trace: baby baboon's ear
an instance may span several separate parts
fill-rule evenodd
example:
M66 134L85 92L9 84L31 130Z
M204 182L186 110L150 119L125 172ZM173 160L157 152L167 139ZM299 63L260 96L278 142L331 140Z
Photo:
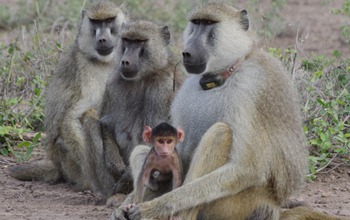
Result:
M167 46L170 42L170 40L171 36L169 31L168 26L165 26L161 28L161 34L164 40L164 41L166 44Z
M240 12L241 16L241 25L243 29L243 30L247 31L249 28L249 21L248 14L246 10L243 10Z

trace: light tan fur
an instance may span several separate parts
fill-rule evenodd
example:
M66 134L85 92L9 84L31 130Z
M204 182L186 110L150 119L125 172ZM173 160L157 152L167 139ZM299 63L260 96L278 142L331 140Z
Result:
M184 171L186 175L184 184L180 187L151 200L138 204L126 213L130 219L154 219L172 216L179 216L183 219L224 219L247 220L263 219L276 220L280 218L280 207L303 183L307 167L307 150L304 140L298 96L291 78L279 61L257 47L256 35L247 24L246 11L240 11L221 1L211 1L193 8L189 14L189 22L184 33L184 66L195 74L187 78L174 100L171 112L172 124L183 128L186 134L184 142L178 145L177 149L183 161ZM203 90L198 83L204 75L209 74L218 76L237 62L234 70L221 86L208 90ZM118 208L110 219L125 219ZM200 33L208 34L202 37ZM198 65L202 68L193 68Z
M60 179L64 179L69 182L75 184L79 190L86 189L90 189L91 185L90 181L90 177L87 172L89 160L93 160L86 152L86 132L83 123L86 119L85 117L91 117L89 111L94 112L94 117L98 117L107 80L115 67L116 63L116 56L115 47L117 46L118 38L117 33L122 23L126 21L126 14L118 7L112 3L107 1L102 1L93 5L85 11L82 12L82 16L78 28L78 33L74 42L63 55L49 84L46 91L45 122L45 130L47 133L47 157L43 161L20 165L12 169L11 175L16 178L23 180L42 180L50 182L55 182ZM111 52L105 55L101 55L98 51L100 42L107 42ZM99 24L93 24L90 20L91 18L102 21L110 19L108 25L103 27Z
M350 218L332 215L325 213L320 212L312 210L311 208L305 207L299 207L284 211L283 211L281 215L281 220L350 220Z

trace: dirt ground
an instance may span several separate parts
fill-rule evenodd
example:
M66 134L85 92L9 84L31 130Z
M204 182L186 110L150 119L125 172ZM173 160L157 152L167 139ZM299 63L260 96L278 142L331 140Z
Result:
M39 182L26 182L18 181L10 177L8 168L16 163L12 158L4 157L0 157L0 219L22 220L61 219L73 220L82 219L107 219L113 209L104 205L99 205L100 197L89 192L75 192L72 187L64 183L52 185ZM337 49L344 55L350 55L350 47L340 35L339 26L350 22L349 18L331 14L329 10L341 6L342 0L336 0L325 6L321 6L320 1L312 0L289 0L282 13L284 17L282 32L273 41L269 42L269 46L287 48L293 48L297 47L299 54L305 55L313 53L331 55L333 50ZM303 200L309 203L311 207L324 212L350 217L350 165L343 165L331 170L328 169L328 173L319 174L314 182L306 183L301 192L294 197L299 200ZM299 38L296 37L299 32ZM243 7L242 3L239 7Z

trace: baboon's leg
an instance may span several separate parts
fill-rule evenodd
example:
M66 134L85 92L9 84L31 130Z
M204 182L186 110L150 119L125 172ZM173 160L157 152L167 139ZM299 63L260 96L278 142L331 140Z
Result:
M280 220L327 220L349 220L350 218L343 217L339 216L336 216L325 213L320 212L310 209L312 208L306 207L297 207L295 208L289 209L282 212Z
M83 170L85 178L89 178L92 185L92 191L101 193L106 198L112 196L114 192L115 179L119 178L125 168L125 165L119 153L117 146L115 146L117 154L113 155L114 158L113 161L106 161L105 159L107 155L104 155L105 151L104 150L102 137L101 130L101 126L98 120L98 116L96 111L89 111L85 113L83 124L83 128L85 129L86 142L84 166L82 167L87 167ZM111 170L107 168L106 163L111 162L118 168L120 168L120 172L110 172Z
M203 136L192 159L189 169L185 179L184 184L186 184L214 170L227 163L228 156L230 152L232 144L232 136L231 129L225 124L219 122L210 127ZM187 210L179 214L182 219L197 219L200 207L196 207L191 210Z
M151 149L152 148L146 145L139 145L135 147L130 156L130 165L133 179L136 180L138 177L142 169L142 167L146 158L148 154Z
M187 174L184 183L185 184L194 180L206 174L211 172L221 166L227 163L228 155L230 152L232 144L232 135L231 130L225 123L218 122L209 128L203 136L199 144L193 157Z
M77 190L82 190L89 189L90 185L84 177L82 164L84 163L84 150L85 145L84 136L82 125L79 119L72 118L67 116L64 120L64 123L61 129L61 135L63 143L65 154L65 158L62 158L62 162L61 162L63 174L68 181L76 184Z
M211 203L196 207L190 210L183 211L178 215L183 219L189 220L192 219L213 219L213 217L219 219L242 219L251 220L255 219L264 220L269 220L278 219L279 210L269 198L269 193L263 188L256 188L249 191L243 191L233 197L229 197L218 200ZM226 164L230 153L233 146L232 133L231 129L224 123L218 122L209 128L203 136L191 162L189 170L184 183L186 184L217 169ZM258 194L265 199L260 200L256 200L256 195ZM251 212L248 217L246 215Z

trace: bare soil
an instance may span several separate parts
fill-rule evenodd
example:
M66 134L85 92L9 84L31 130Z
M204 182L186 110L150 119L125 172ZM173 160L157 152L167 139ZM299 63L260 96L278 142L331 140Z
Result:
M52 185L46 183L36 182L25 182L16 180L10 177L8 168L16 163L12 158L6 157L0 157L0 219L6 220L11 219L21 220L62 219L72 220L83 219L107 219L114 209L100 204L100 197L90 192L76 192L70 185L63 183ZM311 0L289 0L282 12L284 19L280 34L271 41L267 43L269 47L296 48L301 55L310 55L310 53L331 55L334 50L338 50L344 55L350 55L350 47L340 35L340 25L345 24L350 22L348 17L331 14L331 8L340 8L343 0L335 0L324 6L321 5L321 1ZM295 195L296 199L308 202L310 206L320 211L350 217L350 165L343 165L331 170L323 170L328 173L318 174L316 181L307 183L298 195ZM268 7L270 1L261 1L261 8ZM239 7L244 8L243 1L238 1ZM34 160L42 155L34 155Z

